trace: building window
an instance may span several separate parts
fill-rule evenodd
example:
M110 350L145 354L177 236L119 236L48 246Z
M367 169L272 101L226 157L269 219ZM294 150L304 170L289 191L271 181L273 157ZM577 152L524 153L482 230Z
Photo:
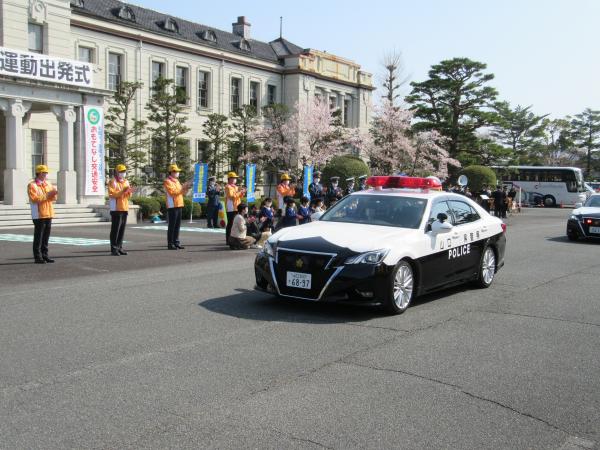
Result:
M45 160L45 130L32 129L31 132L31 159L33 176L35 176L35 170L36 166L40 164L44 164Z
M176 66L176 86L177 104L187 104L188 100L188 68Z
M201 33L200 34L201 39L202 39L206 41L215 43L217 42L217 38L215 32L212 30L206 30Z
M272 85L268 85L268 104L271 105L277 103L276 94L276 86Z
M158 78L165 78L165 64L161 62L152 61L152 84L151 89L155 89L154 88L155 83Z
M333 96L330 96L329 99L329 105L331 110L333 110L337 108L337 97Z
M169 17L163 23L163 28L168 31L176 33L179 33L179 27L177 23L174 19Z
M231 78L230 109L230 113L240 109L240 90L241 80L238 78Z
M134 22L136 21L134 12L133 11L129 6L122 6L118 11L117 16L122 19L129 21Z
M198 71L198 108L209 108L209 93L210 73L205 71Z
M260 104L259 100L260 96L260 83L258 82L250 82L250 105L254 108L255 112L259 113Z
M28 48L29 51L35 53L43 53L43 26L38 24L32 23L28 23L28 37L29 41Z
M94 61L94 49L86 47L79 47L78 52L78 60L84 62L89 63L93 63Z
M196 161L199 162L206 162L210 159L209 148L210 143L207 141L202 140L198 140L197 142L196 157Z
M121 81L122 71L122 55L114 53L109 53L108 76L108 89L116 91L118 88Z
M344 100L344 105L343 122L344 126L349 126L349 116L350 110L349 112L351 102L347 99Z

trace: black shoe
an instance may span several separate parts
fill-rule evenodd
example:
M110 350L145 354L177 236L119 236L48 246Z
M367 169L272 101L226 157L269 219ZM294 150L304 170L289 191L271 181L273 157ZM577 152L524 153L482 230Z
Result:
M180 245L179 245L174 246L178 249L183 250L181 249L185 249L185 247Z
M46 257L43 257L43 260L47 263L54 263L55 261L55 260L48 257L49 256L44 256Z
M168 250L177 250L177 247L172 245L169 245L168 248Z
M118 250L113 250L112 252L111 250L111 255L114 256L120 256L120 254Z
M46 261L44 259L40 258L35 258L34 260L35 264L46 264Z
M125 251L121 249L119 249L118 252L120 255L128 255L128 252Z

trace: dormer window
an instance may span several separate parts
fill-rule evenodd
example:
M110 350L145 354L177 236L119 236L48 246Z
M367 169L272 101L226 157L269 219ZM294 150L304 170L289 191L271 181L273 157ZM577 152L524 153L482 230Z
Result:
M239 50L240 49L246 51L251 51L251 47L249 42L246 39L242 38L238 43Z
M71 0L70 3L71 6L73 7L80 8L84 8L84 0Z
M179 27L177 23L173 18L169 17L164 21L163 28L168 31L176 33L179 33Z
M128 21L135 22L136 21L135 16L132 9L128 6L122 6L119 10L117 16L122 19Z
M217 42L217 38L215 32L212 30L206 30L200 33L201 40L202 39L210 42Z

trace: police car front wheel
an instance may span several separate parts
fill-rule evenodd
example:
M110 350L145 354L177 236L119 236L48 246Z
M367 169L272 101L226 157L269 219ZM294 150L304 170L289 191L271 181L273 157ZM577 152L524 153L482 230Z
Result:
M489 246L485 248L481 259L479 271L479 276L477 280L477 285L480 287L485 288L489 287L492 283L494 279L496 271L496 256L495 252L493 248Z
M403 260L399 262L391 276L390 291L386 306L389 311L394 314L399 314L404 312L410 304L414 296L415 288L415 280L412 266L406 261Z

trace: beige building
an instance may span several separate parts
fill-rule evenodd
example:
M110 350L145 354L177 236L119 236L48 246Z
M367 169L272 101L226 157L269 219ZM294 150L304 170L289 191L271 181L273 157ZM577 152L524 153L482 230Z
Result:
M258 108L271 103L283 103L290 106L310 100L316 95L327 97L333 107L340 109L345 125L367 128L370 117L373 85L370 74L361 71L359 65L349 60L293 44L282 38L267 43L252 39L250 22L239 16L229 32L220 30L114 0L0 0L0 104L5 120L0 120L0 198L5 205L21 205L27 202L25 187L37 163L45 162L54 170L49 177L58 183L60 204L88 204L103 201L102 196L86 195L89 159L86 155L83 106L95 106L107 109L112 94L121 80L140 81L145 85L135 99L134 117L144 120L152 82L158 76L174 79L187 94L186 112L191 130L184 138L189 142L192 158L200 161L207 144L201 126L209 113L229 114L241 105L250 104Z

